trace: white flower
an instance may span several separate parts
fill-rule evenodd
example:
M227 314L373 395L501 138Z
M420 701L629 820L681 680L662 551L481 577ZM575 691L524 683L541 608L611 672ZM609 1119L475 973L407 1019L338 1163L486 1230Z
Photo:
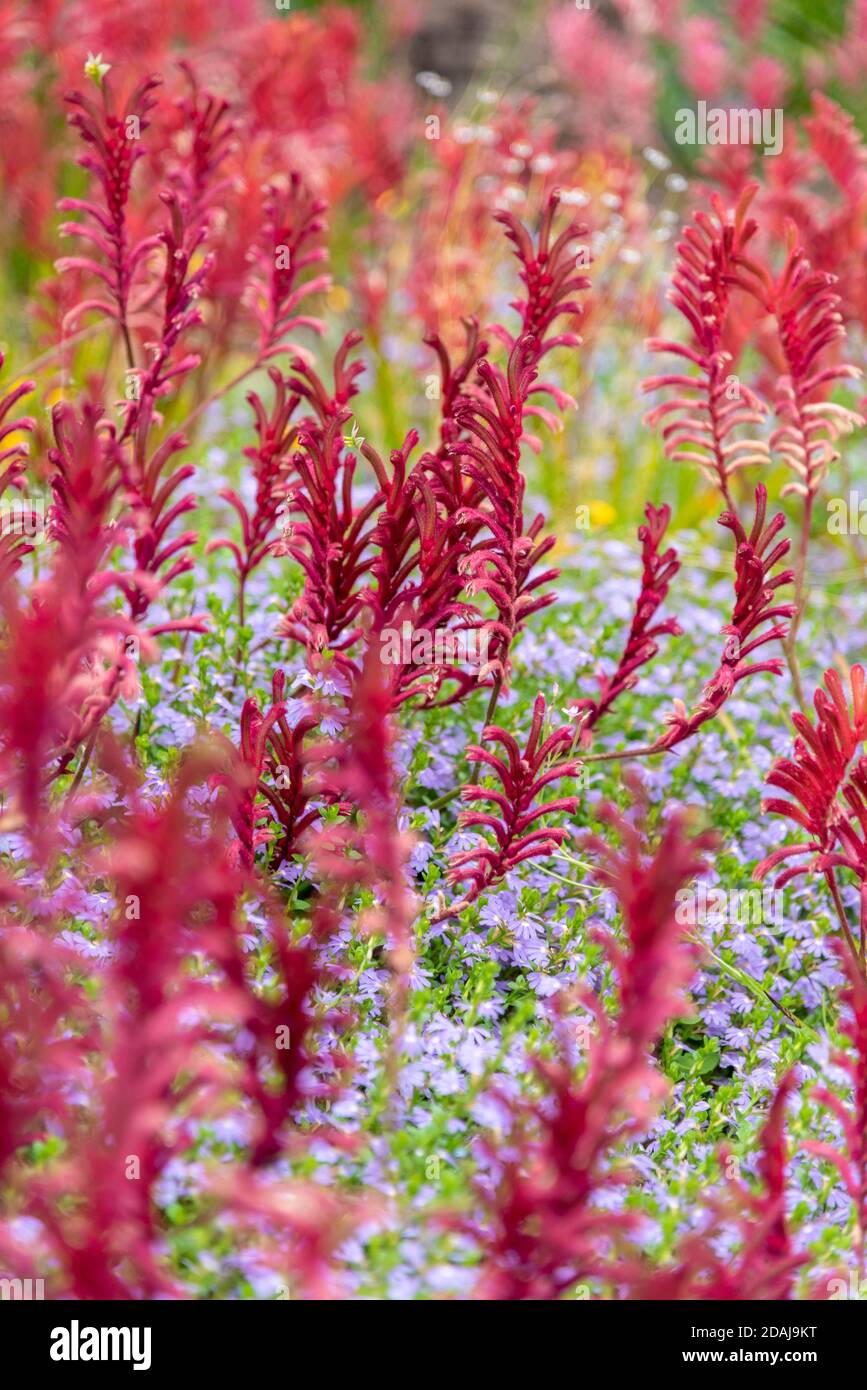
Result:
M644 158L655 168L659 170L665 170L671 167L671 161L664 153L652 147L646 147L643 151Z
M102 54L93 55L89 51L84 67L85 74L98 85L101 85L104 77L110 69L111 65L102 61Z

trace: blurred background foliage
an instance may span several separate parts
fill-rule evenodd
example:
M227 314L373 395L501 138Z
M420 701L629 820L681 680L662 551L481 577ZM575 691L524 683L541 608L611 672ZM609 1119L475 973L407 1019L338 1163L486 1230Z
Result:
M296 165L330 202L330 255L334 286L319 309L328 326L322 366L349 327L361 327L368 369L358 407L359 429L385 453L414 425L425 443L437 434L437 404L425 390L434 362L420 340L434 326L457 348L462 314L503 317L516 289L514 266L492 212L507 205L531 225L548 189L555 183L580 190L578 214L590 224L595 263L583 350L559 353L555 376L580 407L560 435L546 436L530 481L570 548L576 506L590 505L592 525L634 529L648 499L673 505L676 527L694 526L717 514L717 498L698 475L663 459L659 437L641 424L648 403L639 384L656 367L642 345L649 333L682 334L665 301L679 228L716 186L726 198L746 176L767 180L771 161L756 154L750 169L707 169L704 151L674 142L675 112L703 98L717 104L778 103L785 108L787 152L803 141L799 129L817 89L834 99L867 132L867 5L855 0L735 0L724 6L687 0L591 0L589 6L524 0L349 0L342 5L296 0L285 10L269 0L225 0L210 9L194 0L172 7L132 0L122 9L52 0L38 16L32 6L7 6L0 12L15 73L0 127L0 343L15 379L36 367L43 406L107 369L105 341L97 336L75 347L60 373L42 365L66 301L52 261L61 252L55 198L83 195L87 183L65 123L62 93L82 81L83 58L98 47L119 83L155 67L168 73L179 56L191 58L202 80L233 101L244 138L234 173L246 189ZM241 324L208 368L209 387L234 375L248 350ZM263 374L228 399L238 461L250 435L242 395ZM163 168L136 173L142 220L151 215ZM863 359L863 323L855 311L848 316L850 361ZM167 420L183 420L199 399L167 403ZM861 446L846 450L850 479L862 472ZM737 370L762 374L761 357L747 353ZM781 467L767 480L773 493L786 481ZM312 57L307 36L316 31L320 45ZM867 220L867 201L861 198L859 232ZM440 137L426 138L435 115Z

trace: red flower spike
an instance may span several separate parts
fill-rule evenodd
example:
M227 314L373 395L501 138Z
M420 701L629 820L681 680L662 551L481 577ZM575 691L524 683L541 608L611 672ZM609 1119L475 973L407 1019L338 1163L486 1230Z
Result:
M165 250L162 319L157 343L153 344L150 366L138 375L138 394L127 404L122 437L134 439L137 454L142 454L155 402L169 392L171 382L199 365L199 355L188 353L180 358L174 356L179 340L203 320L197 304L214 259L210 254L200 258L197 254L206 237L205 224L194 220L192 209L172 192L162 192L161 197L169 212L168 221L156 238Z
M553 222L560 203L560 194L554 192L549 195L542 217L535 248L527 230L511 212L501 211L494 216L505 227L514 247L526 293L526 299L514 301L511 306L521 315L522 327L519 336L532 335L537 343L537 361L555 346L580 346L580 338L572 333L560 333L546 337L557 319L564 314L581 315L584 307L573 297L576 293L590 288L590 278L576 273L575 241L587 235L588 227L575 220L563 228L552 244ZM518 340L499 325L494 325L489 331L502 340L511 352ZM589 265L589 255L585 249L584 263Z
M488 349L488 341L479 338L479 324L475 317L470 316L462 319L466 340L466 350L460 362L454 365L447 348L438 333L427 333L422 341L433 349L439 361L441 381L441 444L435 457L445 459L447 445L455 442L460 432L460 427L454 416L455 405L465 394L464 390L480 360L486 356ZM456 487L455 496L460 491Z
M266 415L261 399L253 391L246 396L255 413L258 446L243 451L252 462L257 486L255 510L250 513L233 489L224 489L220 495L232 505L241 520L243 550L233 541L222 539L211 541L206 549L230 548L239 570L239 615L242 623L245 616L245 587L250 574L270 553L306 556L300 562L308 575L305 593L292 616L283 624L283 631L316 652L323 643L324 610L327 576L321 569L323 556L338 553L342 544L341 524L355 518L351 503L351 475L355 463L336 452L333 472L327 468L323 444L330 428L332 441L346 416L345 405L357 393L356 378L364 369L363 363L347 359L362 337L356 330L346 334L334 357L334 387L331 395L308 361L293 357L290 376L286 377L273 365L268 371L276 391L271 416ZM289 502L309 519L300 526L286 523L282 536L273 535L280 509ZM304 453L292 447L300 443L301 434L313 441L316 469L311 473L307 462L299 468ZM314 414L293 425L292 420L302 399L308 403ZM310 631L295 620L303 613L317 612ZM342 508L340 515L334 515L335 506ZM338 477L342 468L349 474Z
M718 523L732 531L737 543L735 559L735 603L731 622L722 629L727 638L720 665L704 687L700 703L690 712L677 700L674 713L668 716L669 731L653 744L653 751L662 751L676 746L717 714L740 682L763 672L779 675L784 667L778 657L758 662L747 659L769 641L783 640L787 632L785 620L794 614L794 604L776 602L776 590L795 579L790 569L770 577L770 570L788 553L790 542L786 540L772 544L785 524L784 515L778 512L766 526L767 491L760 483L755 492L756 513L749 536L735 514L723 513ZM760 631L767 622L773 625Z
M337 414L321 438L300 431L295 462L299 482L289 490L290 511L300 511L304 520L287 525L277 553L290 555L301 565L305 575L304 590L278 628L281 633L305 644L310 660L315 664L325 649L335 653L339 665L350 672L355 667L345 654L362 633L358 622L364 602L359 583L372 567L371 545L375 500L359 510L352 505L352 478L357 464L353 453L343 456L340 431L351 415L348 411Z
M491 647L489 663L476 680L493 673L500 684L507 681L511 643L529 617L554 600L551 594L537 595L539 588L556 577L557 570L535 573L540 561L555 546L554 538L539 539L545 519L538 515L527 526L523 511L525 480L519 463L522 439L537 447L539 442L525 431L530 418L537 417L550 427L558 427L557 416L535 404L530 397L547 393L561 409L575 403L555 386L535 380L541 357L555 346L578 346L580 339L572 333L551 333L555 321L564 314L577 315L583 310L574 294L590 287L588 278L576 272L575 241L587 231L580 223L570 222L551 243L552 223L560 202L556 192L548 198L535 247L528 231L510 213L497 214L515 247L528 297L513 303L523 320L517 337L498 324L487 331L508 345L509 359L505 373L481 356L474 320L465 321L468 354L456 371L444 350L437 348L447 400L439 452L422 456L414 472L429 475L431 493L442 512L435 543L422 558L424 582L438 593L445 610L466 586L470 595L486 592L496 608L496 619L474 618L464 630L483 632ZM466 375L474 364L483 390L470 393L465 388ZM473 687L467 680L456 698Z
M272 675L272 705L265 713L251 697L245 701L241 715L239 747L227 772L214 775L211 783L226 788L227 810L238 839L231 853L245 871L252 871L256 847L274 839L273 822L279 823L282 833L272 864L274 869L294 852L304 831L320 818L319 808L309 806L313 789L304 776L309 758L304 748L304 739L319 722L315 714L305 715L291 728L286 720L285 673L279 669ZM257 803L257 795L264 796L267 806Z
M555 600L553 594L536 595L538 588L554 579L560 571L533 572L555 543L553 536L538 540L544 519L538 515L526 529L523 508L525 479L519 463L525 404L536 376L537 344L530 336L517 341L505 373L485 361L477 369L487 388L491 405L479 399L463 399L456 407L455 414L468 439L449 448L460 459L463 473L476 485L473 505L464 505L455 518L472 535L490 532L468 547L458 563L470 596L485 592L496 608L495 620L477 620L473 626L486 632L492 648L489 660L496 665L500 681L507 681L511 644L529 617Z
M85 299L66 316L65 326L72 330L83 313L94 308L115 319L121 327L131 364L133 355L129 332L130 296L137 270L158 243L155 237L146 237L130 247L127 224L127 207L134 164L146 154L140 137L149 126L148 116L156 104L153 93L160 84L160 78L152 75L140 83L127 102L122 114L115 113L109 81L101 80L99 106L76 90L65 98L74 109L67 119L94 153L83 154L78 161L96 180L102 189L102 203L75 198L60 199L60 210L82 212L86 221L61 223L60 234L85 237L102 259L78 256L62 258L55 263L59 271L79 269L96 276L106 287L111 299Z
M322 334L324 327L319 320L296 312L300 304L312 295L330 287L330 278L327 274L301 278L311 267L326 261L327 253L318 242L324 227L325 204L311 196L298 173L292 171L286 189L271 185L265 205L265 219L255 257L257 268L249 287L251 305L260 328L258 359L261 363L278 354L298 351L298 347L284 340L296 328L305 327Z
M639 527L638 536L642 546L642 584L626 643L616 670L611 677L599 675L601 694L597 700L585 698L575 702L582 736L590 731L624 691L635 687L640 668L653 659L658 651L656 639L664 635L679 635L683 631L675 618L667 618L653 625L653 618L667 596L669 584L681 567L674 546L660 554L660 549L671 515L670 507L665 505L657 509L649 503L645 507L646 524Z
M154 599L166 589L176 577L193 569L193 561L188 552L198 539L198 532L187 530L171 537L168 530L178 518L196 507L196 498L191 492L174 501L172 496L196 471L191 464L182 465L165 477L166 465L188 445L185 436L176 433L169 436L159 445L142 470L125 455L122 464L129 509L128 516L135 538L133 547L136 569L119 577L118 582L128 599L132 619L138 623L144 619ZM153 636L168 630L184 630L202 633L209 629L205 617L195 616L153 626L148 629Z
M825 271L814 271L805 255L795 224L786 220L786 260L776 280L764 268L744 257L737 282L752 293L768 314L775 315L786 372L778 379L776 412L782 423L772 434L770 442L796 477L784 487L782 496L792 492L812 502L832 463L839 457L832 445L839 438L864 424L861 415L825 398L830 387L840 380L861 378L861 370L849 364L837 362L826 365L820 360L827 349L845 337L839 296L834 289L837 277Z
M468 634L478 626L479 610L457 597L463 581L455 566L456 551L449 543L461 544L451 516L443 512L429 478L418 465L407 475L409 453L417 442L417 433L411 430L402 449L391 452L391 474L373 449L365 443L362 451L377 475L382 503L371 542L378 550L370 569L374 585L365 598L373 619L367 645L378 648L381 661L389 668L392 709L412 700L431 708L455 703L479 685L485 675L481 652L469 650L473 640ZM444 687L451 682L455 689L444 693Z
M66 260L66 267L90 268L114 288L115 308L89 300L75 311L101 306L118 319L126 343L130 377L135 376L135 391L126 403L118 441L118 457L129 509L122 522L134 533L135 570L117 580L129 603L131 618L139 624L155 598L173 579L193 566L186 552L197 538L194 531L170 538L167 531L176 519L196 505L191 494L168 505L174 492L194 471L189 465L176 470L167 478L162 475L172 457L186 446L185 438L177 432L152 449L149 437L157 416L157 401L171 390L175 382L199 364L198 355L178 350L182 338L203 321L197 303L213 259L199 254L207 232L202 203L207 190L200 181L190 199L170 190L161 195L169 211L168 222L157 236L147 238L126 254L126 211L132 167L143 152L139 137L154 103L150 93L159 84L156 78L144 81L129 101L124 118L114 116L107 84L102 83L102 113L78 93L69 99L82 110L70 118L87 142L98 148L100 158L81 161L103 182L109 213L81 200L64 200L60 206L84 211L102 230L71 223L66 229L89 237L111 263L108 271L91 261ZM150 252L161 245L165 249L162 307L147 369L136 372L129 330L129 294L136 267ZM152 634L168 631L207 631L207 625L201 617L170 620L150 629ZM196 178L205 179L209 162L203 153ZM187 105L186 113L194 123L199 119L195 108Z
M730 375L732 356L724 347L732 285L736 284L740 260L758 225L746 215L759 185L750 184L744 191L733 213L727 212L716 194L712 199L713 216L698 211L677 247L678 256L669 297L692 329L691 345L653 338L646 344L652 351L670 353L698 367L698 375L669 373L644 380L643 392L674 388L677 395L646 413L645 423L653 427L664 422L662 432L666 457L696 464L708 481L719 488L729 509L734 507L729 483L734 474L747 466L768 462L768 443L755 437L740 438L739 427L760 424L768 409L752 389Z
M362 585L373 564L374 516L383 499L379 492L359 509L353 503L352 493L357 457L341 432L352 415L345 403L356 394L355 380L364 364L347 362L348 354L361 338L356 332L346 336L334 359L334 391L330 396L320 379L304 361L293 360L293 375L287 378L287 386L310 403L315 415L302 421L297 432L298 449L292 454L293 480L288 492L289 511L301 514L302 520L288 523L274 551L293 557L301 566L306 577L302 594L278 627L281 634L303 643L314 666L325 649L335 653L338 666L351 675L356 667L347 654L361 634L360 617L366 601ZM367 443L359 440L362 452L375 458ZM404 447L413 448L416 437L413 431Z
M245 595L249 575L280 545L279 537L274 534L280 510L287 502L291 472L289 455L300 428L291 422L300 400L299 394L288 394L283 374L274 366L267 369L275 389L272 410L267 415L261 398L253 391L247 393L247 400L254 412L258 444L244 449L244 456L250 460L256 485L256 498L253 510L249 511L233 488L220 489L219 495L233 507L241 521L243 553L237 542L223 538L211 540L206 544L206 554L221 548L229 548L235 559L239 576L239 620L242 625L246 616Z
M169 505L173 492L194 472L189 465L164 478L165 465L186 445L182 434L171 435L148 454L150 432L156 417L156 402L170 390L173 382L199 364L198 355L178 352L179 340L202 320L196 303L211 265L211 258L198 256L206 231L199 206L172 191L161 194L169 210L169 221L157 237L149 237L127 251L126 208L133 165L143 153L139 136L155 103L151 95L159 80L147 79L131 97L123 117L114 116L108 84L101 84L102 112L78 93L68 99L81 110L69 118L99 154L80 161L103 183L108 211L81 200L62 200L61 207L84 212L97 225L67 224L65 230L89 237L109 263L107 270L96 262L72 258L58 264L62 268L89 268L112 288L115 304L87 300L74 311L73 318L87 308L100 307L118 320L125 340L130 368L135 367L129 331L130 291L137 266L161 244L165 251L162 313L148 368L135 373L136 392L126 405L116 450L129 510L123 521L134 534L135 570L118 579L134 622L141 622L156 595L193 564L186 552L197 537L194 531L170 538L167 533L173 521L196 505L192 494ZM182 630L202 632L208 628L202 617L168 621L150 629L151 633ZM204 187L199 187L195 198L204 197Z
M808 832L814 842L802 852L823 853L833 844L844 812L837 799L843 790L848 768L858 748L867 734L867 704L864 669L856 664L850 674L852 705L850 713L841 677L832 667L824 673L825 690L817 689L814 696L816 727L801 711L795 711L791 717L799 736L795 742L792 759L778 759L768 777L768 783L788 793L794 800L771 799L763 803L763 810L787 816ZM772 866L769 858L760 866L763 874Z
M99 569L124 532L113 522L112 511L121 488L121 453L113 428L92 403L85 403L79 419L70 403L61 402L52 409L52 423L56 445L47 455L54 471L51 481L54 503L49 514L49 532L76 564L90 586L96 583L105 588L120 582L118 576Z
M852 703L851 713L839 674L831 668L824 673L825 690L818 689L814 696L816 726L799 710L791 716L798 734L791 758L778 759L766 780L792 799L770 798L763 802L763 810L786 817L807 833L808 839L776 849L757 866L753 874L759 880L792 858L805 861L784 869L775 879L777 889L799 876L822 872L832 890L844 935L864 971L867 946L867 756L852 762L867 733L867 695L863 668L857 664L850 672ZM860 949L853 940L837 890L835 874L838 868L852 873L859 885L861 905Z
M202 321L197 302L212 259L206 255L195 270L191 267L205 236L205 226L191 222L191 210L171 192L161 196L169 209L169 222L158 237L165 248L164 294L162 323L150 366L139 377L139 395L127 407L121 438L124 449L122 466L131 521L136 535L134 546L137 573L126 582L132 615L137 621L143 618L155 596L181 574L192 568L192 558L186 553L198 538L192 530L170 538L167 532L176 519L197 506L191 493L171 503L174 492L196 471L186 464L164 477L169 461L186 447L186 437L178 432L171 434L148 455L150 433L156 416L156 401L170 389L170 383L199 364L196 354L174 355L181 337ZM200 617L174 621L172 630L207 631L207 622ZM160 572L170 560L169 570Z
M491 831L495 841L452 855L448 876L450 883L469 882L471 886L465 898L442 915L453 916L522 862L549 854L568 837L568 830L537 824L542 818L561 811L573 815L580 803L577 797L570 796L539 804L536 799L547 786L567 776L578 776L579 762L567 762L545 768L547 763L573 744L574 731L566 726L541 739L546 707L545 696L538 695L534 704L532 725L523 754L513 736L498 726L487 726L483 736L486 742L500 742L506 750L506 761L481 747L470 746L465 753L469 762L490 767L502 785L502 793L476 784L463 787L461 795L464 802L492 802L500 815L475 811L462 811L457 822L461 828L477 827Z
M237 129L229 115L230 105L227 101L199 88L198 80L190 63L182 58L178 64L185 76L189 87L189 95L180 102L186 128L190 134L189 158L180 161L173 177L182 199L190 209L192 221L209 222L210 214L230 185L230 178L217 179L218 171L232 149Z

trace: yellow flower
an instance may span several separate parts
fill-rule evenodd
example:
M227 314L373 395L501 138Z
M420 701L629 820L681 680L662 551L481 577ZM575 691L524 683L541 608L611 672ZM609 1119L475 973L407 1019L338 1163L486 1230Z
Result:
M347 311L351 305L352 301L352 297L349 291L343 285L334 285L328 292L326 299L326 303L329 310L335 313L343 313Z
M589 500L590 518L592 527L609 525L616 520L617 514L616 510L608 501L601 499Z

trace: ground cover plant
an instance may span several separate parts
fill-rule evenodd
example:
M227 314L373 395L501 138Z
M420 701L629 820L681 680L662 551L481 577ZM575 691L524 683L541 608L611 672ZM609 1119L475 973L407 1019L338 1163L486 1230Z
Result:
M479 7L388 4L297 8L250 0L0 3L0 248L0 1274L75 1299L805 1300L863 1297L867 1275L867 736L863 370L867 228L864 6L636 4Z

